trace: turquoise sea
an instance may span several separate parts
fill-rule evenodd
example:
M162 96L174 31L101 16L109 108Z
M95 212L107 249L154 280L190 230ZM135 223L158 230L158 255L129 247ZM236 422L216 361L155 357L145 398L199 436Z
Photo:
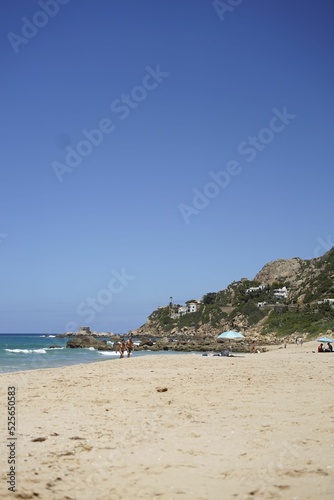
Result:
M28 370L49 368L102 361L113 359L118 359L119 354L114 351L97 351L92 348L86 349L71 349L66 347L67 338L59 338L52 334L21 334L0 334L0 373ZM133 356L153 355L158 353L143 351L134 351ZM51 348L52 345L57 345L59 348Z
M98 361L102 361L113 357L103 355L92 349L66 349L67 338L58 338L53 334L20 334L0 334L0 373L22 370L27 370L47 368ZM57 345L59 348L51 348L52 345ZM117 357L115 352L113 358Z

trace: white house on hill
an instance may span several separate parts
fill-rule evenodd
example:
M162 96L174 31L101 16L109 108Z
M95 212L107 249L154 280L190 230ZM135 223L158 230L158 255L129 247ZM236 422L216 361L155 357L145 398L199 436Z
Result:
M274 290L273 295L277 298L285 298L285 300L288 296L288 291L286 287L284 285L284 287L277 289Z
M178 308L178 314L182 315L181 316L186 314L188 312L187 307L188 306L182 306Z
M182 316L189 313L193 313L197 311L200 304L200 301L192 302L187 302L185 306L180 306L178 309L178 315Z
M264 289L265 289L265 285L261 285L257 287L251 287L245 291L247 292L245 293L250 293L254 292L261 291Z
M334 305L334 298L326 298L320 301L318 301L318 304L322 304L327 303L333 305Z
M195 312L197 311L198 303L196 302L191 302L187 304L187 312L190 313Z

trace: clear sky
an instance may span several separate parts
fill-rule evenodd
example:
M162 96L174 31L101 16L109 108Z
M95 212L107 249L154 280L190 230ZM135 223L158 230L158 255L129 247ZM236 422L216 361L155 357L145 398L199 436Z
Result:
M0 227L1 287L0 296L1 332L61 332L85 324L98 331L126 332L141 325L158 305L167 305L170 295L177 304L226 287L230 282L244 277L253 278L265 263L280 258L319 256L334 245L333 94L334 3L330 0L229 0L214 3L210 0L17 0L3 3L0 16L1 96L1 168Z

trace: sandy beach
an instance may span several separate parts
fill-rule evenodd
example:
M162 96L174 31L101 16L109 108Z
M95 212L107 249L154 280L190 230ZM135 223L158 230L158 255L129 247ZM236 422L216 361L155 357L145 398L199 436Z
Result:
M285 349L274 346L269 352L226 358L188 354L175 356L162 355L133 358L59 368L1 375L1 459L0 498L5 499L95 499L99 500L166 499L317 499L332 499L334 495L334 410L333 384L334 354L315 354L317 342L307 342L302 346L290 345ZM17 438L15 442L16 492L8 491L7 476L8 471L7 386L14 386L16 394Z

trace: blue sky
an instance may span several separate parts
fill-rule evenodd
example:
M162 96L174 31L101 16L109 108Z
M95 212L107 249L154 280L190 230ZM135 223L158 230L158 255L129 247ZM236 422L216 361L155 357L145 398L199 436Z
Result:
M177 304L219 290L242 277L252 278L266 262L280 258L311 258L328 250L334 244L333 209L333 39L334 3L330 0L253 0L217 2L201 0L129 0L117 1L89 0L14 1L3 6L0 24L2 73L0 239L1 273L0 307L2 332L61 332L87 323L93 330L123 332L139 327L157 306L167 304L171 295Z

